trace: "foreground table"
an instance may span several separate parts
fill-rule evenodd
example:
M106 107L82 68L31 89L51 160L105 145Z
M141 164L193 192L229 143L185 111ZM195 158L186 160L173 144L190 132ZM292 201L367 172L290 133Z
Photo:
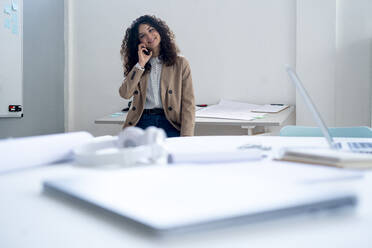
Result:
M372 225L372 174L368 171L364 172L364 178L347 182L327 182L333 185L340 183L347 184L356 188L360 197L360 202L353 213L337 213L329 215L316 215L296 216L253 224L234 226L221 229L203 231L162 238L154 237L140 231L131 225L116 218L109 214L63 198L43 193L41 183L46 178L54 178L78 175L101 174L107 171L103 169L85 168L75 166L71 164L59 164L19 171L0 175L0 194L1 198L0 213L0 247L7 247L287 247L371 247L372 243L371 229ZM190 147L196 151L204 148L208 150L220 149L224 147L239 146L250 144L260 144L264 146L278 147L284 144L289 145L296 145L300 143L307 146L317 145L326 146L324 138L299 138L240 136L224 136L222 137L197 137L169 139L166 144L170 150L175 150ZM277 163L268 159L263 161L263 166L267 163Z

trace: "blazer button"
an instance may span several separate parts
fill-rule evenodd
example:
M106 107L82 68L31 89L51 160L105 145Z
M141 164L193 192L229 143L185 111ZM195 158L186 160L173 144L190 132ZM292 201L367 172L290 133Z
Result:
M135 90L134 93L136 95L139 93L138 90Z
M134 107L133 105L132 110L135 111L136 109L135 105Z
M167 110L172 111L172 107L171 106L167 108L169 109Z
M169 90L168 93L171 94L172 94L172 90Z
M133 125L133 123L131 122L127 123L130 125Z

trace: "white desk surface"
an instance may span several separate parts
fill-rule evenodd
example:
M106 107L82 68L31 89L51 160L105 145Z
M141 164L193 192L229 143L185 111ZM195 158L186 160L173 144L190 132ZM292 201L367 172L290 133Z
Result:
M224 247L286 247L372 247L372 172L364 172L363 179L351 180L345 182L358 190L360 201L354 212L347 214L297 216L251 224L230 227L163 238L157 238L141 232L133 227L110 215L59 197L43 194L41 182L46 178L61 177L71 175L105 173L104 169L81 168L75 167L70 164L46 166L5 174L0 174L0 247L92 247ZM179 149L192 146L196 149L204 149L207 143L210 149L211 144L218 149L233 144L238 146L250 143L260 143L264 145L279 146L284 143L288 145L301 143L305 145L326 145L323 138L296 138L244 136L230 136L216 137L201 137L174 138L167 140L167 144L170 149ZM270 165L277 162L266 160ZM328 182L333 185L339 182Z
M208 118L196 117L195 121L197 125L198 124L206 124L221 125L244 126L281 126L290 116L290 115L294 113L294 106L290 106L290 107L278 113L268 113L265 118L252 120L251 121L241 120L223 119L217 118ZM124 124L127 113L124 111L122 115L113 115L111 114L95 120L95 124Z

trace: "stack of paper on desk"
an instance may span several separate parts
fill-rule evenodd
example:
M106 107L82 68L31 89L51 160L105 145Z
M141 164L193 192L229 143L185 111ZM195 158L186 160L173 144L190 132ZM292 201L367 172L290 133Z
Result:
M264 104L266 105L261 105L261 106L253 110L252 111L252 112L263 113L277 113L289 107L288 105L282 104Z
M277 158L281 160L300 162L316 164L321 164L338 167L350 169L372 169L372 155L370 154L347 152L347 151L327 149L327 148L320 149L314 148L287 148L281 150Z
M266 115L263 113L255 113L251 111L262 106L260 105L226 100L222 99L217 105L213 105L199 110L196 113L196 117L220 118L226 119L247 120L253 120L258 118L262 118Z

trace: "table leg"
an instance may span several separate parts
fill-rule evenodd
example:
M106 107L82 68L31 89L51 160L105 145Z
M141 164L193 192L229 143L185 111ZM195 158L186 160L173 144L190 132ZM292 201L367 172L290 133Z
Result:
M241 128L246 129L247 129L247 135L253 135L253 129L257 126L241 126Z

